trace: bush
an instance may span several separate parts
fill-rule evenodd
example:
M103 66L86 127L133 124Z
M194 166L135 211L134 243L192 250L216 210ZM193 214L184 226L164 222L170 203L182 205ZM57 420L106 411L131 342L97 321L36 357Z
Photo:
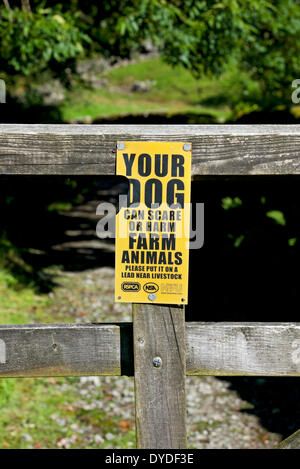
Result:
M17 8L8 10L1 6L0 11L0 69L7 74L12 75L18 74L27 76L32 75L36 75L49 68L55 71L61 67L65 67L68 61L74 60L83 54L83 44L89 41L89 37L76 26L76 15L72 15L67 13L61 14L59 10L47 9L39 9L33 13L24 12Z

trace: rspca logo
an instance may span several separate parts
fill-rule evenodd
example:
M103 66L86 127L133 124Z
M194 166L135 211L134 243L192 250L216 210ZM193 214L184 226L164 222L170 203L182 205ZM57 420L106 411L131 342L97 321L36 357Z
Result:
M146 293L154 293L158 291L159 289L158 285L157 284L152 282L149 282L145 284L143 288Z
M138 292L140 289L140 284L137 282L123 282L121 286L121 287L124 292Z

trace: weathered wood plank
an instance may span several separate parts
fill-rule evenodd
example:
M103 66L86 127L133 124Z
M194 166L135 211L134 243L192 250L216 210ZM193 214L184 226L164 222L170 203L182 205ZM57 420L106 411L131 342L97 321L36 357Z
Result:
M186 447L185 402L185 376L186 372L185 345L184 306L174 307L146 304L133 304L135 379L137 443L138 448L174 449ZM161 366L155 367L153 361L155 357L161 358Z
M277 448L278 449L300 449L300 430L298 430L280 443Z
M58 376L121 375L122 361L126 360L129 375L131 354L128 343L125 351L122 349L122 337L130 336L132 327L124 323L119 325L75 324L47 325L18 325L0 326L0 339L1 343L0 358L0 377L25 377Z
M103 375L133 375L132 324L120 323L118 324L90 324L28 325L12 325L0 326L0 377ZM260 376L300 376L300 323L186 323L186 374L193 375L240 376L245 375ZM150 337L147 347L152 347L156 350L162 350L169 358L168 339L172 340L172 335L165 335L166 326L175 316L181 314L175 307L155 319L161 329L157 336ZM142 340L144 336L140 334L137 344L141 353L148 353ZM158 370L153 367L151 370L155 377ZM146 319L151 320L150 314L144 313ZM141 322L141 328L145 323ZM172 375L167 379L173 379Z
M240 376L244 375L281 376L300 376L300 323L186 323L187 357L187 375Z
M300 174L300 125L166 125L162 126L152 125L137 126L133 125L30 125L0 124L0 174L96 174L111 175L115 174L115 156L117 140L174 141L192 142L193 148L192 175L241 175Z

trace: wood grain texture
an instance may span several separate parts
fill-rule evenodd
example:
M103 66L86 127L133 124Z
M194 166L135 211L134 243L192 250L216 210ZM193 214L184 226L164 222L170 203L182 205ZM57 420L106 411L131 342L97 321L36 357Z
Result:
M12 325L0 326L0 377L115 375L123 374L133 377L133 351L132 324L126 323L117 324L90 324L28 325ZM300 323L186 323L186 375L241 376L246 375L259 376L300 376ZM152 315L146 311L153 305L144 305L141 320L139 310L136 315L137 321L135 328L135 346L141 362L136 364L142 380L148 381L146 369L151 376L150 381L158 378L157 388L162 385L159 379L162 375L155 372L162 371L167 374L167 382L176 381L176 372L173 377L170 357L176 360L176 368L181 370L184 351L177 347L176 342L182 347L182 308L158 307L160 312L155 315L155 324L152 324ZM167 357L167 366L157 371L152 364L152 354L163 354ZM159 325L160 330L154 334L155 325ZM143 368L143 358L150 367ZM146 342L145 337L147 333L149 337ZM179 379L178 384L179 390L181 385Z
M300 323L186 323L187 359L187 375L240 376L244 375L281 376L300 376Z
M74 376L103 375L120 375L122 363L121 348L121 340L122 334L131 335L126 324L121 325L73 324L62 324L60 325L22 325L0 326L0 338L2 346L2 358L3 356L3 343L5 348L5 362L0 360L0 377ZM127 346L127 353L126 360L129 361L130 353Z
M70 175L83 174L114 175L115 171L116 140L175 141L192 142L192 175L251 175L300 174L300 125L143 125L139 126L133 125L30 125L0 124L0 174L66 174Z
M186 447L185 403L185 377L186 373L184 311L184 307L174 307L146 304L133 304L135 377L137 446L141 448L173 449ZM153 357L161 357L162 365L159 369L153 366Z
M297 431L290 436L284 440L278 445L277 449L300 449L300 430Z

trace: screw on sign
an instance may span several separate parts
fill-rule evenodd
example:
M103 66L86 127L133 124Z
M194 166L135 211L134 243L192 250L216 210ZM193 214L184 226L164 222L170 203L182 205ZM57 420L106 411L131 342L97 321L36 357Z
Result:
M159 368L162 366L162 361L160 357L154 357L153 362L154 367Z
M156 299L156 295L154 293L150 293L148 297L150 301L155 301Z

